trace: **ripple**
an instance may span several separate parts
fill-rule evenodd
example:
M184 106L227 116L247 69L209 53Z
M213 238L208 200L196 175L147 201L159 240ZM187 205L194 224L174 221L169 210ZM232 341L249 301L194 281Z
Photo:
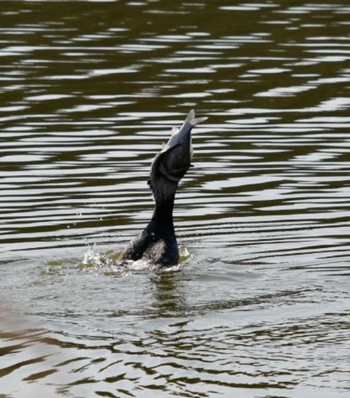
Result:
M348 6L340 3L292 5L252 2L229 5L224 2L191 3L119 2L66 2L65 7L54 1L4 5L1 29L1 144L0 148L1 292L1 355L2 394L13 397L30 396L175 396L192 397L219 396L344 397L349 394L347 346L348 342L349 272L349 126ZM115 263L122 248L151 219L154 203L146 182L153 157L191 107L209 120L193 131L194 163L179 186L174 214L175 225L183 259L179 267L160 273L142 262L122 268Z

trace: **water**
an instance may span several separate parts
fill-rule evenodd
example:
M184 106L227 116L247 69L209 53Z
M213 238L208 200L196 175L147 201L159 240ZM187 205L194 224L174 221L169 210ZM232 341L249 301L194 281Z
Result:
M0 397L119 397L348 397L350 393L349 291L350 229L349 50L349 6L346 2L282 1L231 3L220 0L208 2L108 1L2 2L0 37L0 124L0 210L1 294ZM159 274L138 263L122 270L114 261L123 246L150 220L153 203L146 183L152 158L168 138L172 126L180 125L191 107L209 120L193 130L194 164L182 182L176 197L175 222L183 259L179 267Z

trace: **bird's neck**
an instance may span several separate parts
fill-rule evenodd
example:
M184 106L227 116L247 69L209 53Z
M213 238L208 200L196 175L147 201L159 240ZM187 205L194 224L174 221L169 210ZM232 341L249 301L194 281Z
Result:
M164 196L166 197L155 198L155 208L150 225L151 224L154 229L162 234L162 232L174 234L173 216L173 212L175 196L175 192Z
M175 193L172 193L163 198L156 200L154 213L153 216L161 221L168 222L173 222L173 212L175 196Z

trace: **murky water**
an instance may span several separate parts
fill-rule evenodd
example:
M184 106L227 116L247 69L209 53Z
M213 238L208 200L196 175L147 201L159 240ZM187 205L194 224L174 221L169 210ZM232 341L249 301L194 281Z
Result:
M96 398L101 397L348 397L350 393L350 264L350 113L350 8L348 2L281 1L231 3L225 0L164 2L156 1L65 1L1 2L0 31L0 142L1 296L0 395L7 398L50 397ZM160 274L138 266L122 269L113 262L117 254L151 217L153 201L146 183L151 159L192 107L209 120L193 130L194 164L182 182L176 198L175 225L184 260L178 268Z

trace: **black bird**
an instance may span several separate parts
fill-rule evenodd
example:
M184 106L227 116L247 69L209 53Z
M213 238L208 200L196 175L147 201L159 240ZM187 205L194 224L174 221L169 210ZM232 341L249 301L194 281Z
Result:
M208 118L202 118L196 119L194 110L191 110L186 118L184 123L180 129L174 128L173 133L167 144L163 148L155 157L151 166L150 178L148 182L153 194L155 202L155 209L151 220L141 234L128 244L121 254L119 260L131 260L135 261L141 259L147 260L156 265L165 267L177 264L179 259L179 252L173 222L173 209L176 190L180 181L184 176L191 165L192 153L191 131L193 127Z

